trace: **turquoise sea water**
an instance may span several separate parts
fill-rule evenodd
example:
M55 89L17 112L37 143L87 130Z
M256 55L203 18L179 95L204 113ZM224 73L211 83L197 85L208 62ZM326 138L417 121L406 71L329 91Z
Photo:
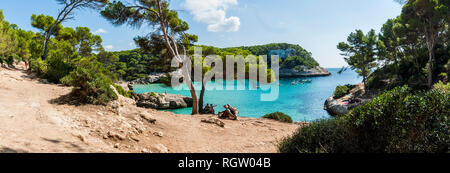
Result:
M227 81L226 85L237 86L243 87L245 82L245 90L207 90L205 96L205 103L216 105L215 111L223 111L223 105L228 104L238 108L240 112L238 116L249 117L260 117L266 114L278 111L283 112L291 116L294 121L312 121L320 119L329 118L330 116L323 108L324 103L327 98L332 95L334 90L337 85L354 84L361 82L362 78L358 77L354 71L348 70L338 75L339 68L330 68L331 76L323 77L292 78L280 80L279 95L275 101L261 101L260 96L271 92L264 86L260 88L251 90L250 87L252 87L247 80L243 81ZM151 84L149 85L136 85L134 88L135 92L140 93L152 92L177 94L187 96L191 96L187 86L179 86L174 88L166 86L162 84ZM177 114L191 114L191 108L183 108L185 109L168 110ZM303 79L309 79L313 82L303 84L293 85L290 83ZM200 83L196 83L196 89L200 89ZM214 82L210 82L207 86L214 86ZM185 90L178 90L183 87Z

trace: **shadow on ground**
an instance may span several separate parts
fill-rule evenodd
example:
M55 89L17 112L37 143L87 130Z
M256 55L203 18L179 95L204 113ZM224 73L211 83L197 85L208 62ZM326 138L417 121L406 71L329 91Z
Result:
M48 142L53 144L64 145L67 149L74 150L77 152L85 152L85 150L78 145L71 142L68 142L54 139L50 139L41 137L41 139ZM52 152L60 152L55 150L55 151Z
M87 104L79 99L79 97L75 96L71 93L68 94L64 95L63 95L57 98L49 100L48 102L51 104L63 105L67 105L78 106L87 105Z
M14 149L7 147L0 147L0 153L27 153L26 151L18 149Z

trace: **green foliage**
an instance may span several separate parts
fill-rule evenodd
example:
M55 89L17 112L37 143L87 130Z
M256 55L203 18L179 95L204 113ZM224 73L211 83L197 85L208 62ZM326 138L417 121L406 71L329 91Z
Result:
M337 86L333 94L333 96L335 99L340 98L348 94L350 90L350 88L344 85L345 86L338 85L340 86Z
M160 54L153 55L146 53L141 49L135 49L133 50L123 51L108 53L108 55L98 55L100 61L104 63L111 72L115 73L119 77L125 80L130 81L140 78L146 78L150 73L155 72L167 72L171 71L170 64L170 59L162 59Z
M376 46L378 42L377 37L373 29L365 35L361 30L356 30L356 32L350 34L347 39L348 43L342 42L338 44L337 48L343 52L341 55L345 56L345 60L350 66L353 70L354 69L361 77L362 75L364 84L366 84L367 77L371 74L371 70L376 67L377 64L375 63L377 51Z
M441 81L440 81L434 85L434 89L441 91L445 93L450 94L450 83L445 84Z
M331 119L325 120L320 120L312 123L304 127L298 129L291 137L285 138L281 141L278 147L279 152L284 153L345 153L356 152L360 151L357 144L355 145L357 142L353 135L349 130L349 123L343 118L335 118Z
M158 94L154 92L152 92L151 91L150 96L154 97L158 96Z
M79 67L73 71L67 76L61 80L64 84L69 85L74 87L73 92L72 90L73 95L79 97L82 102L104 105L113 100L117 100L117 96L111 88L112 82L110 79L101 73L97 73L96 70L82 67Z
M286 50L291 49L295 51L295 53L293 56L289 56L283 59L281 59L280 64L280 68L297 68L299 71L302 65L308 68L313 68L320 65L319 64L314 58L313 58L311 53L302 48L301 46L292 44L284 43L271 43L271 44L252 46L247 46L237 47L238 49L251 51L250 52L254 55L267 55L269 56L271 51L278 50ZM236 48L226 48L222 50L225 50L234 49ZM270 59L270 57L267 58Z
M309 68L313 68L320 65L313 59L308 57L294 56L292 56L285 59L281 62L281 68L285 68L289 69L296 68L296 70L307 70L302 68L304 67Z
M293 122L292 118L288 115L281 112L274 112L276 113L267 114L262 117L264 118L276 120L282 122L291 123Z
M36 59L31 59L30 63L30 67L31 71L35 72L39 77L46 77L48 69L47 66L48 66L47 61L44 61L40 58L34 58Z
M137 94L133 91L129 90L131 91L125 91L125 89L122 89L124 88L120 86L115 84L112 84L120 95L121 95L128 98L133 98L137 97Z
M49 31L51 27L56 21L52 16L50 16L42 14L39 15L33 14L31 18L31 25L36 28L39 29L44 32L49 32ZM51 34L56 34L62 29L62 25L60 24L53 28L53 31L55 31Z
M450 132L450 122L448 118L450 115L450 95L438 90L433 90L423 93L411 94L411 89L407 87L398 87L393 90L385 93L376 98L369 103L354 110L348 115L349 122L354 128L353 130L357 135L360 147L366 152L448 152L448 148L450 143L450 138L448 135Z
M45 76L49 81L56 83L60 83L60 79L64 77L74 70L74 66L71 61L73 59L77 56L75 53L71 44L67 42L63 41L54 41L54 44L51 50L49 51L48 58L46 59L48 67L47 68L47 72Z
M418 92L412 95L410 87L398 87L379 96L367 104L354 109L344 117L321 121L313 123L311 125L301 129L291 137L284 140L279 148L281 152L360 152L379 153L383 152L396 153L427 152L426 153L440 152L444 153L448 151L450 143L450 122L448 117L450 116L450 95L438 89L431 90L427 92Z
M15 35L15 31L12 26L11 24L6 21L4 21L4 17L2 11L0 11L0 18L1 16L0 25L0 64L6 63L10 64L11 62L10 58L16 53L16 48L18 43Z

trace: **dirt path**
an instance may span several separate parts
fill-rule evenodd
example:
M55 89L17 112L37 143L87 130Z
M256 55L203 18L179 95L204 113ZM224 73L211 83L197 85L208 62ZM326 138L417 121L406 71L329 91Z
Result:
M293 133L300 125L282 123L270 120L253 118L241 118L237 121L222 120L225 124L224 128L211 124L201 122L202 119L208 119L214 117L203 115L194 116L186 115L176 115L172 113L140 108L135 107L129 100L115 102L108 106L76 105L66 101L71 88L50 84L44 84L33 78L20 69L8 69L0 68L0 152L77 152L156 152L276 152L276 143L282 138ZM155 119L157 123L151 123L148 119Z

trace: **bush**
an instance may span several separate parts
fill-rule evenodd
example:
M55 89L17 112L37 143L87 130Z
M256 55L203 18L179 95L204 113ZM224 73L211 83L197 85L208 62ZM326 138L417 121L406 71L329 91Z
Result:
M338 99L336 98L340 98L348 94L350 90L347 86L343 85L345 86L338 85L340 86L337 86L335 90L333 96L334 94L333 98Z
M291 137L284 139L279 146L279 152L325 152L340 153L344 152L393 153L404 153L421 152L432 153L434 152L445 153L449 151L450 138L450 123L449 119L450 113L450 95L440 89L436 89L424 92L411 93L410 87L404 86L393 89L382 94L367 104L354 109L350 113L343 117L315 122L309 126L302 128Z
M278 147L279 152L284 153L345 153L356 152L360 151L354 143L352 135L349 130L348 124L344 118L338 117L337 118L313 122L309 125L298 129L291 137L286 138L282 140Z
M379 96L367 104L351 111L348 117L350 124L354 127L353 130L360 142L359 145L366 152L448 152L450 140L450 122L448 118L450 114L450 96L439 90L432 90L424 93L420 92L415 94L411 94L411 89L405 86L403 87L398 87Z
M437 90L439 90L445 93L450 94L450 83L445 84L441 81L440 81L434 85L434 88Z
M115 84L112 85L116 88L116 89L119 94L125 97L130 98L137 98L137 94L133 91L132 90L126 91L124 90L126 89L122 89L124 88Z
M55 57L51 56L46 60L48 65L47 68L47 72L45 76L50 82L56 83L60 83L60 80L74 70L73 66L60 57Z
M47 66L48 66L46 61L44 61L40 58L35 58L37 59L31 59L30 62L30 67L31 71L36 73L39 77L45 77L47 74L48 69Z
M72 93L80 98L82 102L104 105L113 100L117 100L117 96L114 92L110 86L113 82L111 80L101 73L96 73L92 70L80 67L78 68L65 77L61 80L63 83L74 87Z
M115 88L119 94L125 97L130 97L127 91L124 90L123 87L119 86L115 84L112 84Z
M274 112L276 113L267 114L262 117L264 118L271 119L279 121L288 123L292 123L293 121L291 117L290 116L285 114L281 112Z

